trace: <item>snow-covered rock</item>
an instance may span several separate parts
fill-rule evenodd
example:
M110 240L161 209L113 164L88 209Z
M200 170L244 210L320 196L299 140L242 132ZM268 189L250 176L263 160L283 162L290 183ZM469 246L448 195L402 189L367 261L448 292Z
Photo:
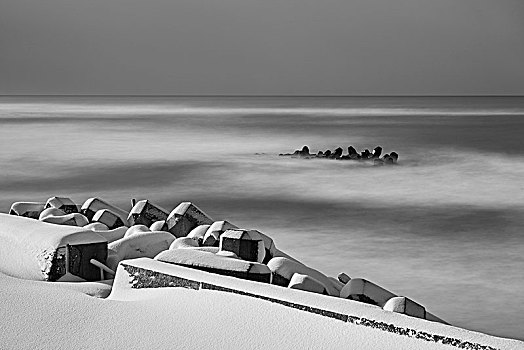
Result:
M320 272L296 261L294 261L284 257L275 257L269 261L267 265L273 273L273 283L284 287L288 286L293 274L297 273L309 276L318 281L325 286L329 295L338 297L340 294L332 284L328 277Z
M129 214L127 220L130 226L141 224L150 227L154 222L159 221L166 220L168 216L168 211L160 207L153 204L147 200L141 200L134 205Z
M170 232L177 237L185 237L191 230L200 225L208 224L212 224L213 220L206 214L191 202L182 202L170 213L166 221L168 230Z
M200 225L191 230L186 237L192 238L201 241L199 242L203 242L204 237L207 231L211 225L207 224L205 225Z
M14 202L11 206L9 214L32 218L34 219L38 219L40 214L45 208L45 203L33 202Z
M183 266L214 273L244 279L261 282L270 283L271 279L271 272L267 266L259 263L246 261L238 259L234 259L203 251L194 249L175 249L173 250L167 250L162 252L155 257L155 260Z
M340 292L344 286L344 284L337 279L333 277L329 276L328 278L335 289L340 293Z
M198 242L195 240L191 238L187 237L181 237L176 239L175 239L170 246L169 249L175 249L190 248L199 247Z
M87 225L83 226L86 230L87 229L95 231L108 231L109 229L105 224L97 222L94 222Z
M383 307L388 300L396 296L396 295L385 289L367 280L359 278L351 279L344 287L340 293L340 297L344 298L363 302Z
M48 199L45 205L45 208L56 208L61 210L67 214L72 213L78 213L78 207L70 198L62 197L56 197L56 196Z
M311 292L321 294L327 294L326 287L321 283L315 279L307 275L300 274L298 273L294 273L289 283L288 288L297 289Z
M344 284L347 284L351 279L348 275L342 272L340 273L339 273L337 277L340 282Z
M126 226L127 221L125 222L120 218L121 217L112 211L113 210L107 209L101 209L96 212L92 218L92 222L97 222L105 224L109 229L114 229L122 226Z
M235 229L239 227L227 221L223 220L224 221L216 221L212 223L206 232L203 238L203 246L218 246L220 240L220 236L228 229Z
M90 223L87 218L80 213L60 214L60 212L63 213L61 209L53 208L48 208L43 211L39 216L39 220L44 222L62 225L76 226L81 227L85 226Z
M406 297L399 296L397 297L392 297L384 304L383 308L384 310L403 314L424 319L426 318L426 312L425 308L421 305L410 299Z
M96 212L103 209L108 209L115 214L119 216L122 221L124 225L128 225L127 219L128 215L128 212L120 208L110 204L100 198L92 197L85 201L81 207L80 212L85 216L91 221Z
M164 220L159 220L161 221L156 221L149 227L151 231L166 231L167 229L166 221Z
M219 247L221 251L229 251L234 253L241 259L248 261L252 261L261 263L264 259L265 255L265 247L261 236L256 230L231 229L227 229L220 237L220 242Z
M128 229L127 227L123 226L112 230L103 230L95 229L93 230L101 236L107 239L108 243L110 243L120 239L123 238L126 233Z
M152 232L149 227L148 227L144 225L139 224L129 227L125 233L124 237L128 237L137 234L139 234L147 232Z
M142 232L138 234L133 234L108 244L109 251L108 253L107 266L111 269L115 270L118 264L121 260L142 257L147 257L152 258L162 251L167 250L176 237L165 231L153 231L151 232Z
M27 218L4 214L0 214L0 271L13 276L26 279L55 281L67 273L72 274L91 281L100 279L100 270L90 263L91 258L104 263L107 256L107 240L93 231L77 227L57 225Z

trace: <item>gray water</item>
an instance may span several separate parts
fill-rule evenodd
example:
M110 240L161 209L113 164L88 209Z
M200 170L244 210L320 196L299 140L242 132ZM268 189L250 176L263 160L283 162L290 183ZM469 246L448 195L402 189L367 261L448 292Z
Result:
M128 209L132 198L148 198L169 210L182 201L192 201L215 219L226 219L242 227L257 229L273 237L278 247L313 267L334 276L342 271L353 277L367 278L399 295L408 296L451 324L500 336L524 339L524 106L524 98L466 97L447 98L425 97L257 97L0 97L0 211L7 212L13 201L43 201L54 195L68 196L80 203L92 196L98 196ZM303 160L278 157L277 153L292 152L306 144L314 151L353 146L359 150L381 145L385 152L396 151L400 156L398 167L374 167L366 163L320 160Z

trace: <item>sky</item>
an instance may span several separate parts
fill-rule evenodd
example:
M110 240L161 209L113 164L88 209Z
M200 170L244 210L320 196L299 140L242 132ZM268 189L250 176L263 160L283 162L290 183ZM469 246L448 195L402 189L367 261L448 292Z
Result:
M0 94L177 94L354 95L524 95L524 0L194 0L0 0Z

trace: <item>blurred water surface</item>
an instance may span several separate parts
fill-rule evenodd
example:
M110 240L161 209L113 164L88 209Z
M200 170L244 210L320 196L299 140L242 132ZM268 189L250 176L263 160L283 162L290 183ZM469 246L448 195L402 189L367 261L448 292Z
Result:
M79 203L92 196L99 196L128 209L131 198L147 198L169 209L184 201L193 201L215 219L226 219L242 227L259 229L273 237L279 247L313 267L334 276L343 270L351 276L369 279L400 295L408 296L454 325L502 336L524 339L524 147L524 98L516 97L128 97L0 97L0 211L7 212L13 201L43 201L53 195L69 196ZM278 157L277 153L292 152L306 144L314 151L353 146L360 150L381 145L385 152L395 151L400 154L399 166L374 167L366 163L320 160L301 160Z

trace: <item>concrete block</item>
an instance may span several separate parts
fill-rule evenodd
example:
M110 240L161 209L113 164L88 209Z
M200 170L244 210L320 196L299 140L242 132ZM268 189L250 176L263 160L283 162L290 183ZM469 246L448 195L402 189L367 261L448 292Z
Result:
M191 230L187 237L190 238L203 242L204 237L207 231L211 225L207 224L205 225L200 225Z
M92 222L102 223L106 225L111 230L119 227L126 226L124 222L122 221L121 217L110 210L108 209L100 209L102 210L98 210L92 218Z
M310 276L297 273L294 273L289 283L288 288L295 289L321 294L327 294L325 286L321 283Z
M129 214L128 212L118 207L114 206L99 198L93 197L85 201L81 207L80 212L85 216L91 221L96 212L103 209L108 209L115 214L119 216L122 221L126 226L128 225L127 218Z
M172 233L176 237L184 237L188 235L191 230L200 225L208 224L212 224L213 220L200 209L190 202L183 202L178 205L168 216L166 220L167 224L167 230Z
M82 227L90 224L86 217L79 213L74 213L66 214L60 209L52 207L43 210L39 217L39 221L61 225L75 226Z
M155 222L150 226L150 230L153 231L167 231L167 225L165 220L160 220L162 221L157 221Z
M426 312L425 308L421 305L410 299L406 297L398 296L399 297L394 297L390 299L384 304L383 308L384 310L393 312L400 313L410 316L425 319L426 317Z
M78 213L78 208L77 206L71 199L63 197L56 197L56 196L48 199L45 205L45 208L56 208L61 210L67 214L74 213Z
M141 200L134 205L129 214L127 220L130 226L141 224L148 227L157 221L167 220L168 212L164 209L151 203L150 201L146 200Z
M221 251L229 251L235 253L239 258L247 261L262 262L265 256L265 250L264 243L261 236L256 230L228 229L221 235L219 247Z
M343 283L343 284L347 284L351 279L348 275L342 272L343 273L339 273L337 277L339 281Z
M350 280L343 288L340 293L341 298L349 299L363 302L383 307L388 300L396 296L396 295L385 289L371 282L364 279L359 278L355 278Z
M271 279L271 272L267 266L263 264L222 256L208 252L195 249L175 249L173 250L167 250L162 252L155 257L155 260L192 268L195 269L232 277L266 283L270 283Z
M214 221L210 226L206 232L203 238L203 246L219 246L220 237L226 230L231 229L237 229L237 226L227 221Z
M38 219L40 214L45 208L45 203L33 202L16 202L12 204L10 209L9 214L36 219Z

